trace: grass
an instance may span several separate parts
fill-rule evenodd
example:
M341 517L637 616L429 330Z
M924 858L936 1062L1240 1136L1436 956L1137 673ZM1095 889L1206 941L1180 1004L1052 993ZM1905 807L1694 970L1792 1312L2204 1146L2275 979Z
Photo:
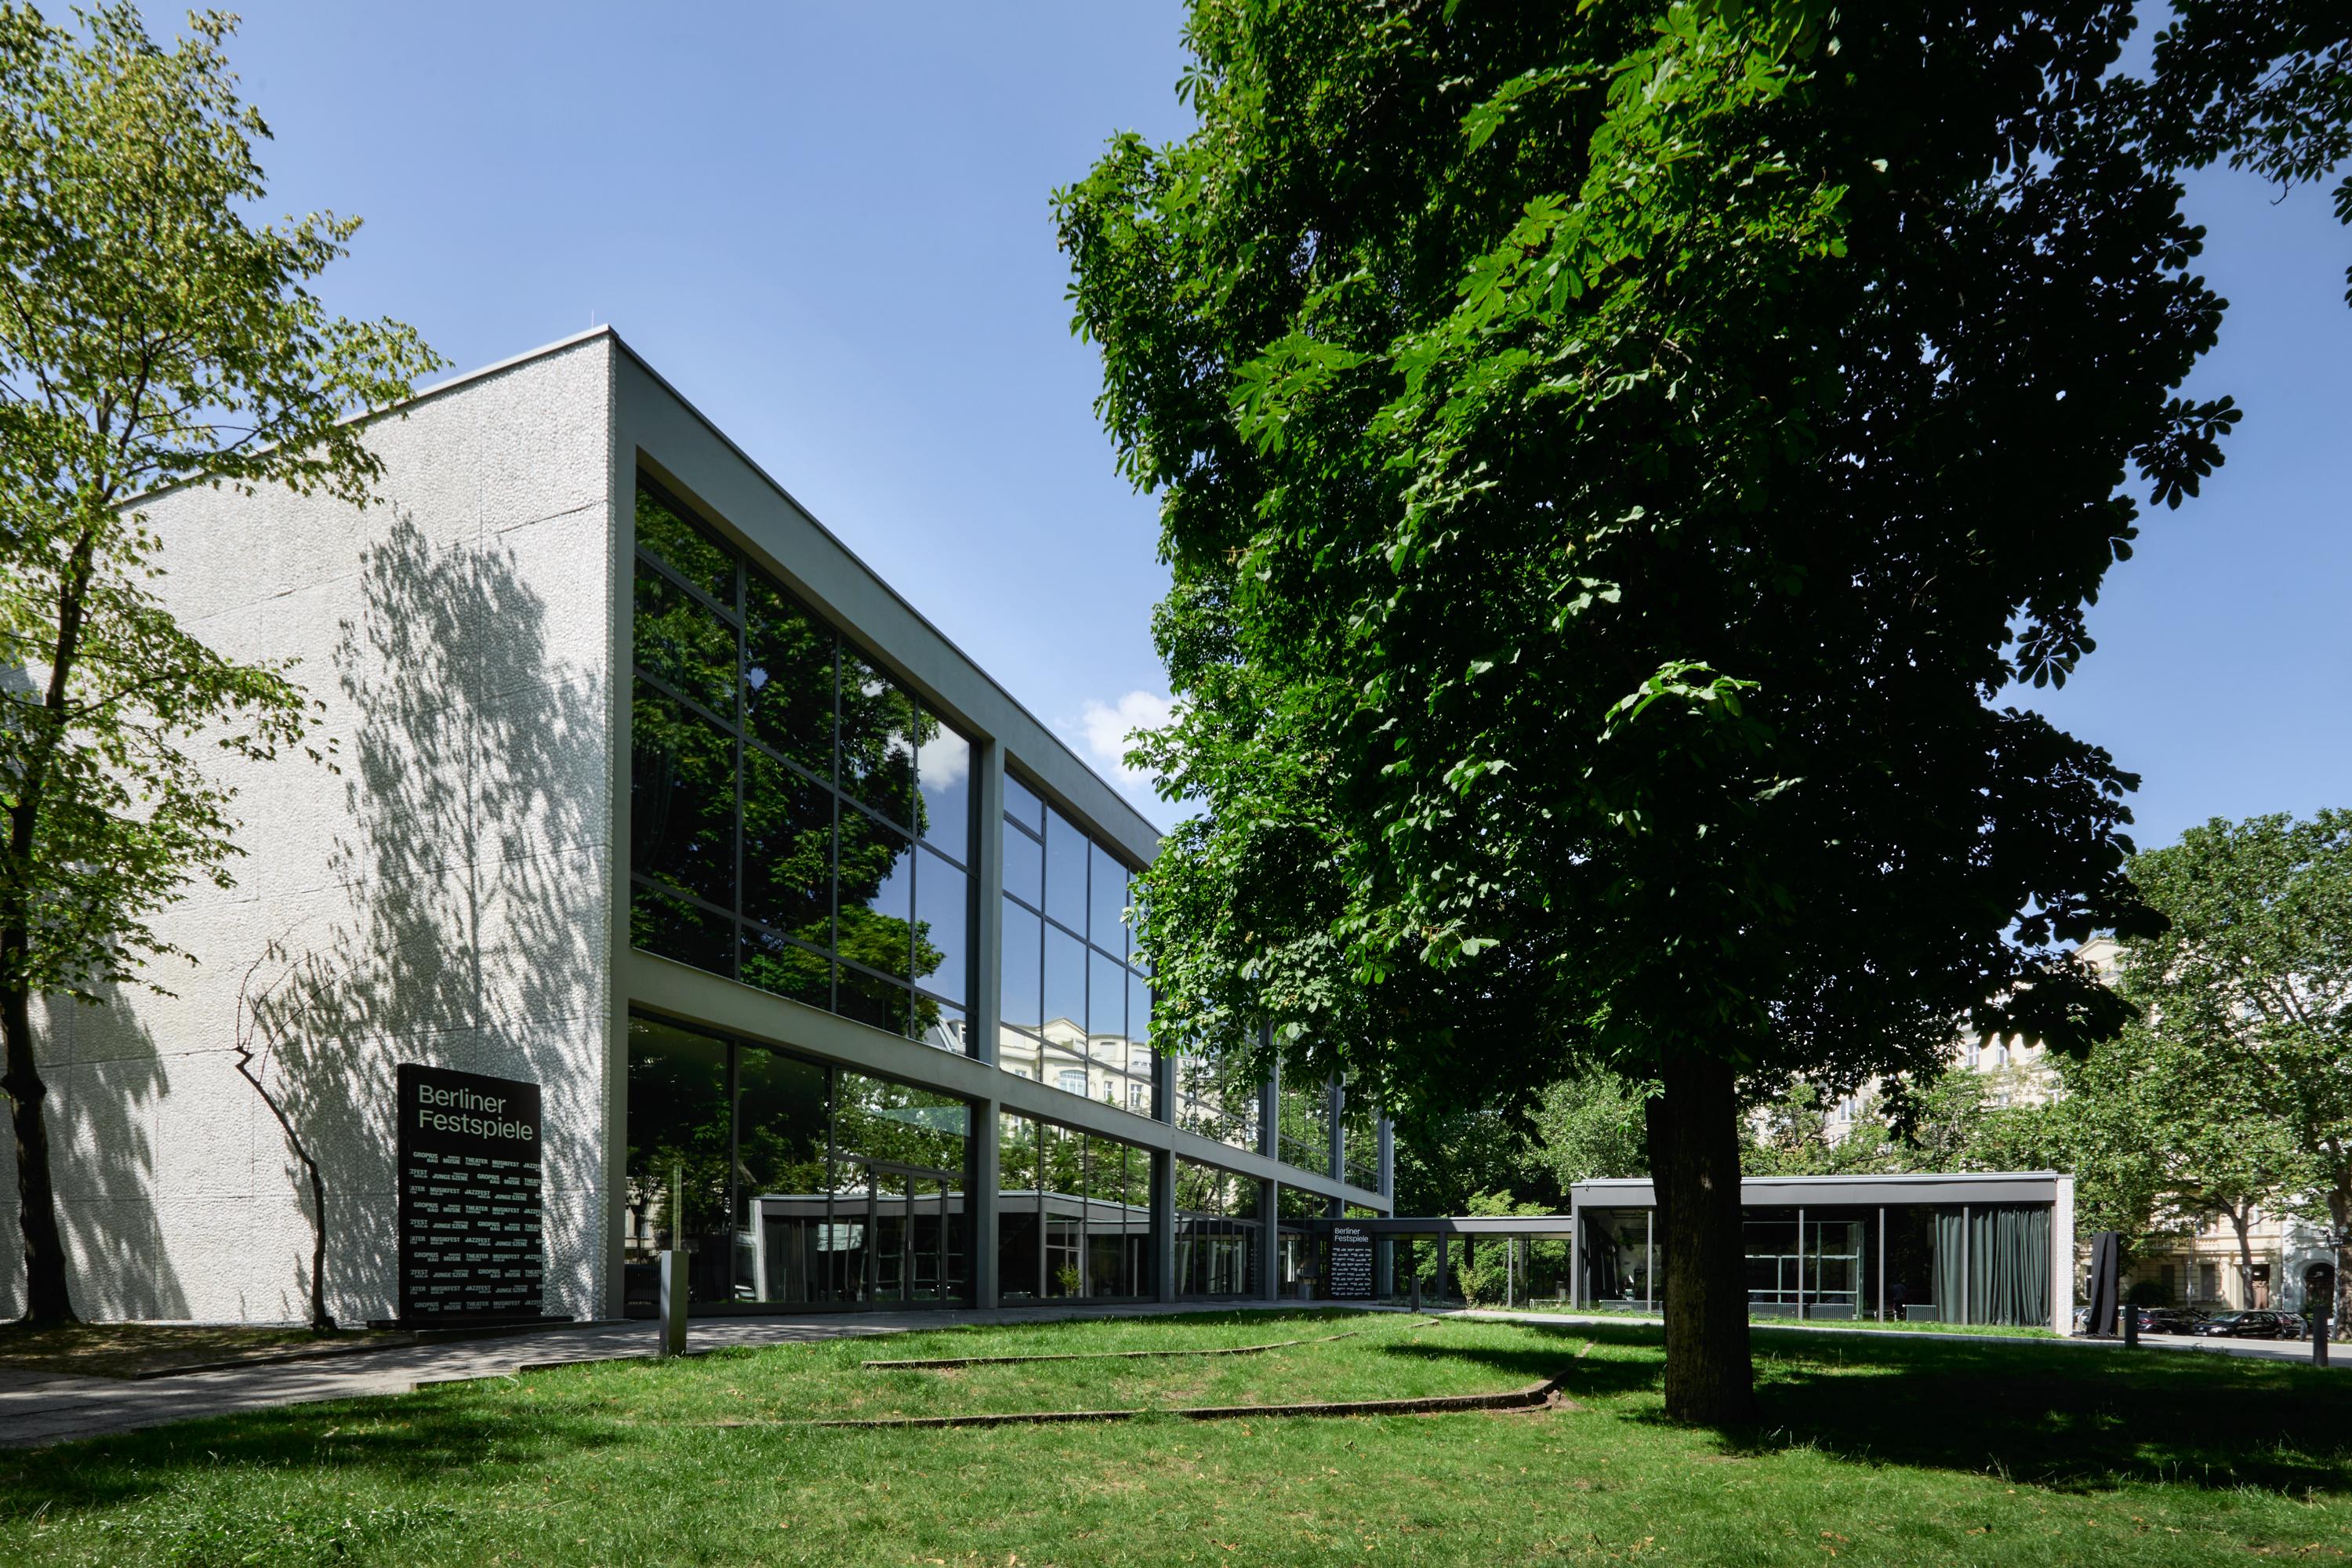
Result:
M1661 1420L1655 1329L1376 1318L1358 1338L1242 1357L878 1373L860 1369L866 1359L1211 1346L1336 1332L1347 1321L1303 1312L988 1328L557 1371L383 1400L260 1412L35 1453L0 1454L0 1562L144 1564L366 1563L978 1564L1693 1563L1749 1564L2205 1564L2265 1554L2334 1561L2352 1552L2352 1377L2267 1361L2083 1350L2011 1342L1766 1334L1757 1340L1762 1427L1734 1435L1675 1427ZM1219 1402L1238 1393L1349 1397L1513 1388L1566 1368L1577 1408L1521 1414L887 1430L810 1427L799 1419L830 1413Z
M76 1325L34 1330L14 1325L0 1326L0 1368L99 1376L126 1377L226 1361L277 1358L289 1352L347 1348L377 1341L408 1342L410 1335L360 1330L321 1334L304 1327L252 1328L226 1326L200 1327L116 1323Z

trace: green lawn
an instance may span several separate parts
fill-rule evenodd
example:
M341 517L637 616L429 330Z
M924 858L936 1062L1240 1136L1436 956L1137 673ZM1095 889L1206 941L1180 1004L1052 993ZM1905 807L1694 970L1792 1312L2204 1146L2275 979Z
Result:
M2187 1565L2271 1555L2332 1561L2352 1553L2352 1377L2286 1363L1987 1340L1979 1343L1768 1333L1758 1336L1766 1426L1737 1437L1675 1428L1660 1421L1656 1330L1296 1313L1001 1327L551 1372L402 1398L263 1413L0 1459L0 1560L119 1564L299 1563L994 1564L1638 1563ZM887 1430L811 1427L806 1417L1501 1391L1565 1370L1577 1408L1530 1413ZM1255 1356L875 1373L865 1359L1223 1346L1332 1333L1361 1323L1359 1336Z

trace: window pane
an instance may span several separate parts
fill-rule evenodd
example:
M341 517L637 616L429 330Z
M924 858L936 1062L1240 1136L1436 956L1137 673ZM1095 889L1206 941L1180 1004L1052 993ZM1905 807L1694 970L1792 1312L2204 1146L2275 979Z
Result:
M725 1300L732 1293L727 1241L731 1232L728 1046L724 1041L652 1021L634 1018L629 1023L625 1231L626 1253L646 1259L663 1247L689 1248L689 1292L692 1300ZM673 1212L674 1187L683 1205Z
M842 1068L838 1074L835 1143L842 1153L961 1175L971 1114L968 1104L953 1097L871 1078Z
M837 952L845 959L902 982L911 978L913 901L913 848L906 835L845 805L839 815L839 906L837 913Z
M1042 924L1038 917L1017 907L1008 900L1003 902L1001 957L1002 1022L1017 1027L1035 1030L1042 1023L1041 999Z
M1125 867L1097 844L1090 845L1090 892L1089 941L1115 957L1123 958L1126 951L1124 915L1127 900L1127 874Z
M712 912L639 882L631 889L631 946L723 975L733 973L734 921L730 917Z
M1043 835L1045 804L1036 794L1008 771L1003 777L1005 815L1025 825L1033 833Z
M741 948L741 981L768 992L821 1008L833 1007L833 963L821 954L814 953L776 936L745 927Z
M832 946L833 801L830 793L754 749L746 752L743 810L744 914L820 948Z
M953 1002L963 1002L970 942L968 914L969 882L966 874L926 849L918 858L916 886L917 953L915 978L929 989Z
M707 607L641 562L635 568L633 630L635 660L639 668L733 724L737 656L735 630Z
M636 494L636 543L660 559L680 576L730 610L735 607L733 555L731 550L650 491L640 487Z
M921 1043L959 1055L970 1055L967 1016L963 1008L948 1005L919 994L914 1000L910 1036Z
M1048 807L1046 835L1046 914L1075 931L1084 933L1087 924L1087 859L1089 845L1082 833L1059 813Z
M824 1184L828 1111L826 1073L823 1066L748 1044L738 1049L737 1180L746 1224L751 1223L748 1200L761 1194L806 1194L820 1192Z
M972 743L936 716L926 711L921 714L922 731L918 751L919 818L916 825L922 839L959 862L968 862L971 811L970 775Z
M1003 891L1021 899L1033 908L1042 909L1044 851L1040 843L1008 822L1000 825L1003 863Z
M1088 1094L1090 1076L1082 1050L1075 1048L1073 1038L1066 1033L1049 1033L1043 1043L1040 1062L1040 1081L1084 1097Z
M1129 1039L1136 1047L1148 1050L1150 1045L1150 994L1149 984L1139 977L1129 974L1128 982L1128 1029Z
M1126 973L1121 965L1097 952L1090 955L1090 984L1088 996L1087 1028L1097 1059L1112 1063L1124 1069L1127 1045L1125 1034Z
M844 1016L904 1037L911 1033L915 1019L913 994L900 982L884 978L852 968L846 963L838 966L835 1010Z
M839 784L845 794L900 824L911 823L914 795L916 721L913 702L905 691L845 645L840 650L839 711Z
M1000 1117L1000 1177L998 1205L999 1289L1002 1300L1034 1300L1043 1289L1043 1225L1038 1192L1040 1161L1037 1122L1008 1113Z
M1086 1026L1086 950L1076 939L1050 927L1046 929L1044 1004L1044 1021L1049 1035L1056 1031L1075 1040L1083 1036Z
M1002 1069L1013 1075L1034 1081L1040 1081L1040 1064L1041 1044L1034 1036L1002 1027L999 1032L999 1065Z
M748 584L749 606L742 680L749 732L822 781L832 779L834 743L834 638L831 630L756 574Z
M732 907L734 900L734 744L729 737L640 681L635 684L632 785L632 869L657 878L716 904Z

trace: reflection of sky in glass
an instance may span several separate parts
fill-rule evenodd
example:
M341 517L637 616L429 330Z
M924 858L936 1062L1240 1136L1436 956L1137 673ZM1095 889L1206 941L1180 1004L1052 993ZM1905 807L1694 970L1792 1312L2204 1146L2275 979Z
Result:
M1036 916L1021 910L1008 900L1004 902L1002 940L1002 1022L1016 1026L1035 1029L1041 1023L1040 1001L1042 923Z
M924 940L941 955L934 969L916 977L929 988L957 1002L964 999L967 910L967 878L945 860L927 849L920 853L917 880L917 919L925 926Z
M903 847L894 858L889 870L873 896L866 901L866 908L901 921L911 920L913 912L913 850Z
M1033 839L1008 824L1003 827L1003 888L1007 893L1018 896L1034 908L1041 908L1044 858L1043 848Z
M923 805L923 836L925 840L961 862L968 858L970 742L940 722L935 733L918 749L918 780Z
M1118 964L1100 953L1091 955L1091 986L1088 1002L1087 1027L1090 1035L1119 1037L1124 1036L1126 991L1124 972Z
M1045 1016L1048 1021L1062 1019L1083 1027L1086 1012L1086 952L1079 942L1062 932L1049 928L1045 936Z
M1115 956L1124 956L1126 938L1123 915L1126 903L1126 868L1098 845L1090 845L1090 875L1091 882L1089 941Z
M1046 837L1046 914L1072 931L1083 933L1087 926L1087 873L1089 845L1084 835L1059 813L1049 810Z

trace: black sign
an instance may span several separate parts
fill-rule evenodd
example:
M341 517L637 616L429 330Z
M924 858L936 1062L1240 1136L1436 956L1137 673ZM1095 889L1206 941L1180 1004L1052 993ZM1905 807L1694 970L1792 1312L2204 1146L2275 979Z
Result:
M1337 1300L1368 1300L1373 1296L1373 1245L1371 1236L1360 1226L1339 1224L1331 1226L1328 1276L1328 1295Z
M541 1091L539 1085L403 1063L397 1068L401 1321L407 1324L541 1315L543 1304Z

